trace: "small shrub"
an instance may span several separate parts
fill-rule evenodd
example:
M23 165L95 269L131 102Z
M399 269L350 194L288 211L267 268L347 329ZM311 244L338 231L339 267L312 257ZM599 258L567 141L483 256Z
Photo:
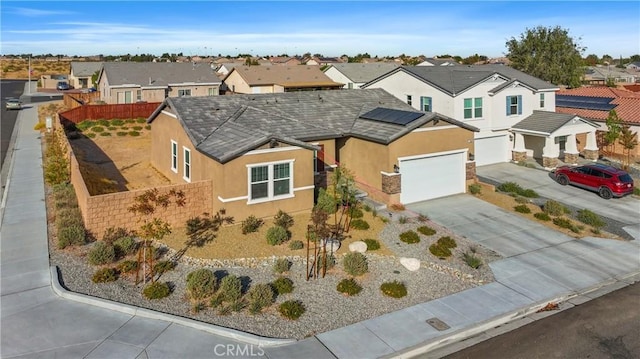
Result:
M102 126L106 127L110 125L110 122L108 120L104 119L100 119L96 122L101 126Z
M186 288L191 298L195 299L199 299L206 298L210 296L215 292L216 278L213 272L208 269L203 268L191 272L187 275L186 280Z
M350 215L352 219L356 219L361 218L364 216L363 210L359 208L354 206L355 207L350 207Z
M535 190L531 189L525 189L517 193L520 194L518 195L528 198L538 198L539 196L537 192Z
M286 277L279 277L271 283L271 285L274 291L277 295L287 294L292 292L294 288L294 284L292 280Z
M136 120L134 119L126 119L126 121L125 119L126 123L130 123L131 124L136 122Z
M55 222L58 229L66 227L75 226L82 226L83 228L83 223L81 213L78 207L65 207L67 208L62 208L56 211L56 217Z
M170 260L163 260L154 264L153 269L154 274L159 275L160 275L174 269L176 267L176 263Z
M344 279L339 282L337 286L337 291L344 294L351 296L359 294L361 292L362 288L357 282L355 279L351 278L347 279Z
M144 123L146 122L146 118L142 117L138 118L134 121L137 123Z
M95 138L96 136L96 134L94 133L88 133L85 135L89 138Z
M284 228L280 226L273 226L267 230L266 237L267 243L274 246L279 245L283 243L289 239L289 235L288 231Z
M102 265L106 264L111 263L116 259L115 250L113 245L100 241L101 242L96 242L89 252L87 257L90 264L95 265Z
M93 126L91 129L92 131L96 133L100 133L105 131L105 128L101 126Z
M118 270L122 273L130 273L137 270L138 268L138 262L133 260L127 260L118 264Z
M638 196L640 196L640 187L634 187L633 194L633 195Z
M563 228L568 229L575 233L579 233L581 229L577 227L573 222L568 219L561 217L557 217L553 219L553 223L559 227Z
M589 225L595 228L600 228L606 225L605 221L599 216L595 213L587 209L581 209L583 210L578 210L576 218L581 222L585 224Z
M598 228L591 228L591 232L595 235L599 235L601 234L601 230Z
M122 126L125 122L123 120L119 119L115 119L111 120L111 125L114 126Z
M289 243L289 249L294 250L304 249L304 245L302 241L300 240L294 240Z
M246 305L245 301L244 301L240 299L233 301L229 306L231 310L235 312L239 312L243 310L246 306Z
M380 249L380 244L377 240L368 238L363 240L366 244L367 246L367 250L372 251L374 251Z
M306 310L305 306L301 301L297 300L290 300L282 303L279 307L279 312L285 317L292 320L297 320Z
M284 227L282 228L289 229L294 223L294 219L290 215L285 212L281 210L280 209L274 217L274 224L277 226Z
M482 265L482 262L480 258L471 253L472 254L464 252L466 253L463 253L463 259L467 265L468 265L472 268L477 269Z
M275 298L275 294L271 285L262 283L251 286L247 293L248 304L250 313L255 314L260 312L264 308L268 307L274 302Z
M123 137L127 135L127 132L122 131L118 131L117 133L116 131L116 135L120 137Z
M148 299L159 299L167 297L170 293L170 288L168 284L164 282L154 282L145 287L143 291L144 296Z
M117 127L113 126L109 126L107 129L110 131L114 131L117 130Z
M128 134L129 135L133 137L135 137L140 136L140 132L136 131L129 131Z
M538 212L534 214L534 217L539 220L544 221L550 221L551 219L551 218L548 213L542 212Z
M516 203L523 204L529 203L531 201L527 198L519 195L518 194L515 198Z
M454 239L448 236L445 236L438 239L437 244L440 246L445 247L450 249L458 247Z
M398 218L398 222L401 224L405 224L409 222L409 221L408 217L404 216L401 216Z
M316 206L314 207L328 214L332 214L336 212L337 208L337 203L336 199L327 192L324 188L320 188L318 194Z
M291 267L292 263L286 258L278 258L275 262L273 266L273 271L274 273L281 274L288 271Z
M404 205L400 203L392 203L389 208L394 211L404 211L406 209Z
M363 210L367 212L371 212L372 208L370 205L366 204L363 205Z
M220 284L219 293L222 297L223 301L231 302L235 302L239 300L242 295L242 284L240 278L234 275L228 275L223 278L222 279Z
M429 220L429 217L428 216L423 214L419 214L417 218L418 222L423 223Z
M118 228L114 227L108 227L102 237L102 241L109 244L114 244L115 241L124 237L128 237L132 235L130 231L125 228L119 227Z
M430 227L426 226L421 226L417 228L417 230L418 232L424 235L429 236L436 234L437 232L436 230Z
M133 126L132 129L136 131L140 131L144 128L141 126Z
M543 209L543 211L549 215L554 216L560 216L569 212L568 208L565 207L565 206L558 202L554 200L549 200L544 204Z
M495 189L497 189L502 192L511 193L516 193L516 194L523 190L521 186L514 182L506 182L501 184Z
M258 218L253 215L251 215L241 222L242 235L243 234L257 232L262 224L263 224L263 220Z
M109 132L104 132L100 133L100 136L111 136L111 133Z
M531 212L530 208L526 205L524 204L520 204L522 205L515 206L514 209L516 212L523 213L531 213Z
M151 125L145 125L144 128L146 130L150 130L151 129Z
M370 228L370 226L367 221L366 221L362 219L355 219L351 221L350 226L352 228L358 230L366 230Z
M482 187L480 184L476 183L475 183L468 186L469 192L474 195L481 194Z
M327 254L326 259L326 270L329 270L335 267L336 261L334 254ZM322 271L323 264L323 260L321 255L319 259L317 262L317 267L318 273Z
M381 284L380 289L384 295L394 298L401 298L407 295L407 290L405 284L401 282L397 281L387 282Z
M83 225L72 225L65 227L58 227L57 232L58 244L58 248L63 249L69 246L84 245L86 242L86 231Z
M132 237L122 237L118 239L113 242L114 247L116 250L117 254L122 255L132 255L137 251L138 247L138 242Z
M117 269L113 268L102 268L100 269L99 269L94 273L92 277L92 281L95 283L101 283L112 282L118 279Z
M401 233L399 236L400 240L406 243L410 244L419 243L420 241L419 235L415 232L411 230Z
M42 122L38 122L34 127L34 130L39 131L45 128L46 126L46 124Z
M443 259L451 256L451 254L452 254L450 249L446 247L438 245L439 244L435 243L429 246L429 251L435 256L441 259Z
M368 264L366 256L364 254L357 252L350 252L344 256L343 262L344 270L349 274L353 276L359 276L364 274L368 272Z

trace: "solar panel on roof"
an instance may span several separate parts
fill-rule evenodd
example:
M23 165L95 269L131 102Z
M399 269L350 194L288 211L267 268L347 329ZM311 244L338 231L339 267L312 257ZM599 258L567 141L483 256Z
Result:
M360 116L360 118L376 121L404 126L423 116L425 114L418 112L400 110L378 107Z
M580 96L560 95L556 95L556 106L559 107L573 108L595 110L608 111L616 107L616 105L609 103L614 100L614 98L600 97Z

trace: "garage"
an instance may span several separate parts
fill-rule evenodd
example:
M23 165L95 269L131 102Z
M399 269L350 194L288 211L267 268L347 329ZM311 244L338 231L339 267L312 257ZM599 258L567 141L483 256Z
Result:
M509 159L508 135L501 135L492 137L476 138L475 141L475 158L476 166L488 165L496 163L507 162Z
M407 204L446 196L465 192L465 161L467 154L466 150L462 151L448 152L399 158L399 164L401 176L401 190L400 199L403 204Z

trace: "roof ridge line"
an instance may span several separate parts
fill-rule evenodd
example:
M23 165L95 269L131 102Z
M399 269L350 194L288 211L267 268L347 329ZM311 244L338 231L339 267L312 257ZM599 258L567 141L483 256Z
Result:
M230 116L227 119L223 120L221 124L219 125L208 134L201 141L196 144L196 147L203 143L222 127L222 126L231 121L233 120L231 119L237 118L249 108L245 105L241 105L239 109L237 110Z

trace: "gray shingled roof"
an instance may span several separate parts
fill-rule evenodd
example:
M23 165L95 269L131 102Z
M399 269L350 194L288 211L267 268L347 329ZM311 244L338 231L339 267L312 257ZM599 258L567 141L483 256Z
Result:
M597 128L599 125L572 114L567 114L545 111L534 110L532 115L527 117L513 126L512 130L532 131L547 134L551 134L575 118L581 121Z
M339 64L332 64L323 71L326 72L329 68L333 67L355 83L362 83L370 81L400 66L394 63L341 63Z
M140 63L136 62L105 62L103 66L103 71L102 76L107 76L110 86L133 84L143 86L167 86L170 84L194 83L201 84L221 84L220 80L214 73L209 64L201 63L194 64L190 63L160 62L155 63L149 62Z
M416 120L405 126L362 119L360 115L379 107L418 112L410 106L381 89L345 91L335 90L279 93L271 94L250 94L223 96L166 98L163 104L148 118L150 123L166 107L172 108L186 132L198 150L223 164L273 139L307 148L316 148L304 142L309 141L343 137L357 137L380 143L387 144L416 128L434 119L439 119L472 131L479 131L476 128L438 114L426 113Z
M102 69L103 62L71 62L71 69L73 73L76 77L89 77L98 71Z
M508 66L487 64L489 65L465 66L403 66L365 84L364 87L398 71L404 71L430 84L444 92L449 94L455 96L484 80L496 74L500 75L509 81L516 80L523 84L536 90L558 90L557 86L512 68Z

